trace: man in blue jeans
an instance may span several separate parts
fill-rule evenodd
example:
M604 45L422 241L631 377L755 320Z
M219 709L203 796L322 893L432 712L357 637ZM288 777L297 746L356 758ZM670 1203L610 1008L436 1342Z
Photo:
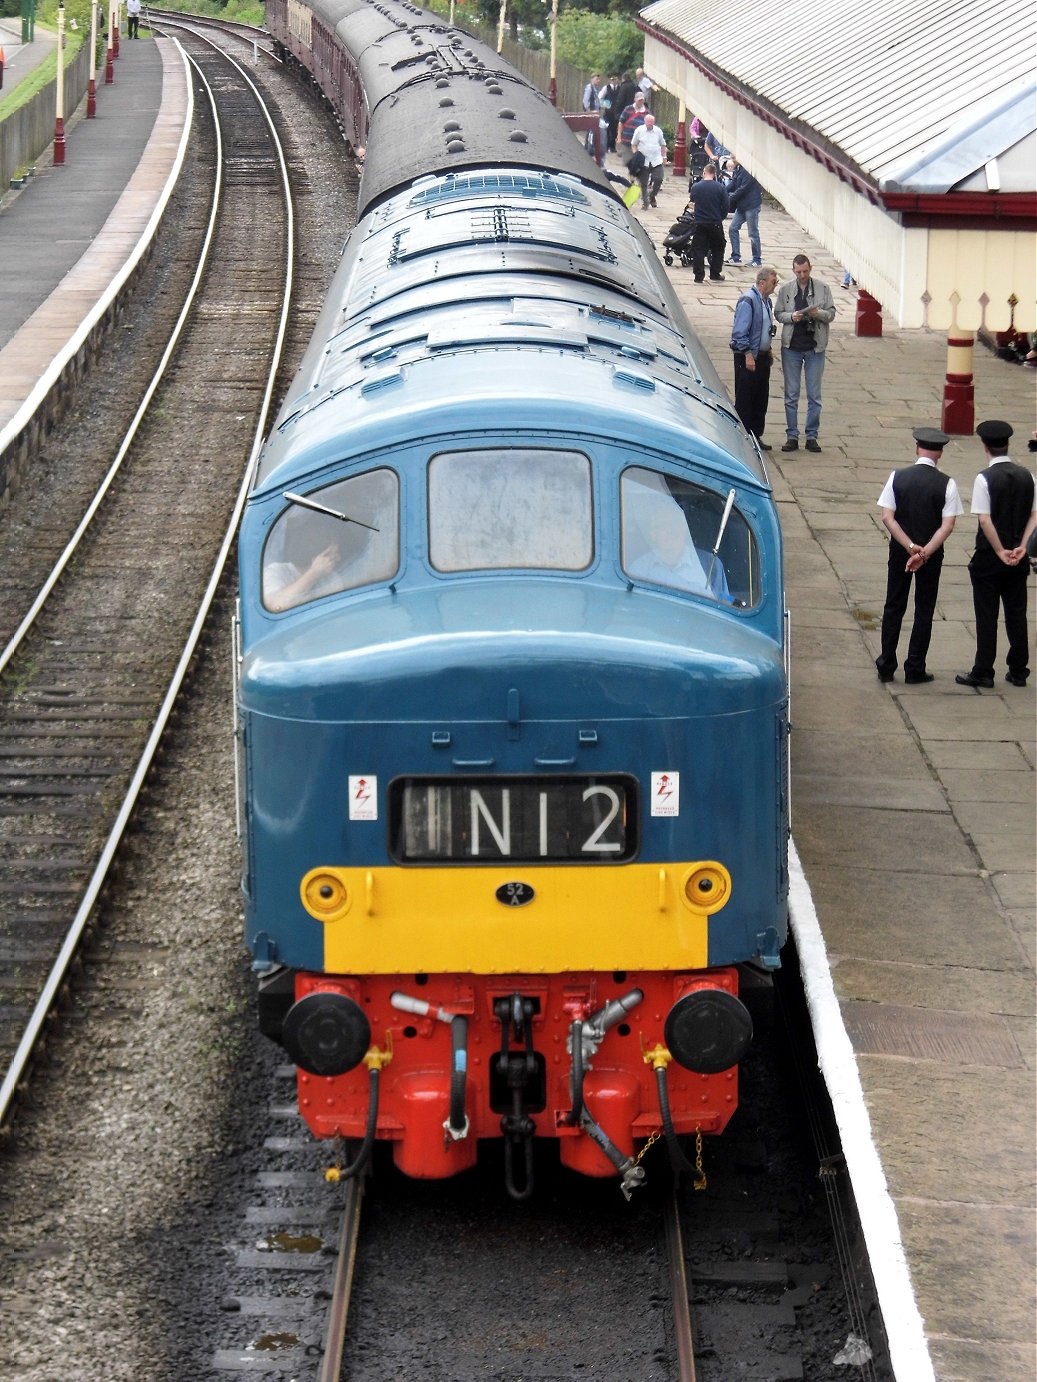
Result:
M795 452L799 446L798 411L802 378L806 380L807 406L805 426L807 451L821 452L818 438L821 410L821 386L830 325L836 310L830 289L824 283L813 279L809 258L802 253L795 256L793 262L794 278L781 286L776 299L774 315L782 327L782 363L787 440L782 447L782 452Z
M728 177L726 189L730 208L734 212L728 230L731 252L729 263L739 266L742 262L740 248L740 230L743 225L747 225L751 251L751 266L760 267L762 263L759 217L763 196L762 188L757 180L731 155L724 166Z

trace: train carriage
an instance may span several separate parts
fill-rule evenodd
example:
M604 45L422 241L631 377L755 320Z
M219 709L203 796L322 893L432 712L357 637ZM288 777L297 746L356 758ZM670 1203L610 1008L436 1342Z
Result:
M509 1193L530 1193L533 1138L556 1138L563 1163L587 1175L618 1175L627 1193L641 1179L636 1149L649 1134L720 1133L737 1105L737 1065L752 1032L739 981L775 968L786 933L788 730L781 536L765 468L673 294L650 243L548 103L495 55L408 5L354 3L272 6L267 15L277 42L323 84L337 71L363 80L326 90L337 110L364 110L354 135L368 144L359 215L301 368L261 456L241 532L237 699L247 933L260 988L260 1021L298 1064L300 1109L315 1134L356 1139L391 1141L398 1166L410 1176L447 1177L473 1164L480 1140L504 1138ZM343 56L331 59L315 33L328 34Z

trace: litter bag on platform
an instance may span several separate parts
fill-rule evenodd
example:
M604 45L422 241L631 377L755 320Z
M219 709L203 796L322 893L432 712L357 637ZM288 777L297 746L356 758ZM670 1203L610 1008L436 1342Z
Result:
M623 202L628 208L632 208L639 198L641 194L641 189L639 184L635 182L625 189L622 195Z

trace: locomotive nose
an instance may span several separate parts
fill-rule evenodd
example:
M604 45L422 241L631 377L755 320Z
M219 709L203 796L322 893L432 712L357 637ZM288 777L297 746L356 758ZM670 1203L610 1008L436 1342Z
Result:
M354 1068L361 1060L371 1044L371 1030L367 1017L354 1000L340 993L319 990L307 994L292 1005L284 1020L281 1041L289 1056L298 1067L311 1074L325 1076L341 1075Z
M668 1050L682 1066L696 1073L708 1075L722 1072L737 1064L743 1057L752 1039L753 1029L751 1016L741 1001L732 994L713 987L706 987L684 994L671 1008L664 1025L664 1037Z

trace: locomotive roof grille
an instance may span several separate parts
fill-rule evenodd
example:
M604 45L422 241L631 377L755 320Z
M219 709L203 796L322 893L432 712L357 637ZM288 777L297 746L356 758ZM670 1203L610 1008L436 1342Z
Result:
M409 205L416 207L454 200L461 200L473 195L489 192L502 192L525 196L545 196L555 200L566 199L576 204L588 206L588 198L578 186L544 175L501 172L454 176L432 187L423 188L412 197Z

